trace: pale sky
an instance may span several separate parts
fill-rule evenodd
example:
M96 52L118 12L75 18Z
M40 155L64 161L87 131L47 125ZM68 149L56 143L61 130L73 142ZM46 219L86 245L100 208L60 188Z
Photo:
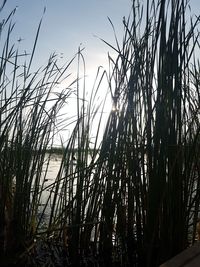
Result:
M131 4L132 0L8 0L0 16L0 20L4 18L16 7L17 7L13 20L16 24L13 32L11 36L13 41L22 53L25 49L29 54L34 42L35 36L39 22L43 14L44 7L46 7L46 11L44 15L33 63L32 71L46 64L49 56L52 52L56 52L63 63L70 60L77 52L80 45L85 48L83 53L86 60L87 90L91 90L94 79L98 66L103 65L106 69L107 59L107 53L113 51L98 38L104 39L108 42L115 46L113 30L107 17L110 18L115 26L117 35L122 38L123 34L122 32L123 26L122 20L124 16L128 16L131 9ZM69 104L66 108L69 117L76 113L76 101L70 100ZM77 69L77 65L74 65L74 73ZM107 88L101 94L105 96ZM110 109L110 104L106 110ZM16 40L23 39L19 42ZM0 0L0 4L4 1Z
M96 71L98 66L103 65L106 69L107 57L107 53L113 51L95 36L97 36L105 40L109 43L115 46L115 41L113 31L107 17L109 17L115 26L116 33L119 39L123 37L123 25L122 20L124 16L128 17L131 7L132 0L7 0L4 10L0 15L0 21L16 7L18 7L12 21L16 23L12 36L12 41L18 45L21 51L26 50L28 54L31 50L34 42L35 36L39 22L43 14L44 7L46 7L46 11L44 15L36 51L33 63L33 67L37 68L46 63L49 56L53 51L60 55L60 60L65 62L71 59L78 50L79 45L85 48L84 55L86 62L87 75L92 76ZM190 0L191 10L191 14L200 15L200 0ZM18 38L23 40L17 43ZM147 1L141 0L142 4ZM1 5L4 0L0 0Z
M42 65L51 52L62 53L64 58L69 59L76 53L80 44L86 49L84 53L87 65L102 63L104 57L109 50L109 48L98 39L94 37L96 35L101 38L114 44L114 39L113 32L107 17L111 19L116 28L116 32L120 37L122 30L122 20L123 16L128 16L131 6L131 0L7 0L7 3L5 7L4 14L7 13L18 6L16 13L13 20L16 24L13 34L15 41L21 38L23 39L20 44L21 49L29 50L32 46L39 21L42 16L44 7L46 7L46 11L44 16L39 38L37 50L37 63Z
M115 27L118 38L123 37L123 27L122 20L124 16L127 17L131 9L132 0L8 0L0 17L1 19L17 6L17 10L13 20L16 24L12 36L15 43L19 38L23 38L19 45L21 50L30 51L34 41L36 30L43 13L44 7L46 7L46 12L44 16L35 57L35 63L38 67L46 62L50 53L55 52L61 55L64 60L69 60L77 51L80 44L85 48L84 54L88 69L95 68L99 65L104 65L106 61L107 52L112 50L97 38L96 39L95 35L107 41L115 46L114 34L107 17L111 19ZM200 16L200 0L190 0L192 12ZM141 3L145 3L145 0L141 0ZM1 4L4 0L0 0Z

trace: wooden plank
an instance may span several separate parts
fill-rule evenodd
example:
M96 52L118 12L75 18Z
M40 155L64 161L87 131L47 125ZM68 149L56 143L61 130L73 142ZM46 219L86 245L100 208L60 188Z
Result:
M162 267L200 267L200 242L197 242L195 245L183 251L179 254L161 265L159 266Z

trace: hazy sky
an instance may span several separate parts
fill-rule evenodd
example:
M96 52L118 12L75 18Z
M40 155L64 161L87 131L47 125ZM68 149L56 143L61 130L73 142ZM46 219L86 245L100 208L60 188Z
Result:
M113 45L115 42L112 28L107 17L110 18L115 26L117 35L122 36L123 23L122 22L123 17L128 15L131 9L131 0L7 0L5 7L0 15L0 21L17 6L17 9L13 19L16 24L12 35L12 41L15 42L20 51L30 53L34 42L35 36L39 22L43 14L44 7L46 7L46 11L44 15L36 51L33 62L33 67L31 71L35 71L39 67L46 64L49 56L52 52L56 52L59 56L61 61L65 62L71 59L77 52L80 45L85 48L84 55L86 63L86 73L87 77L86 84L86 90L91 91L92 86L97 69L99 65L105 66L107 62L107 52L111 50L108 46L103 43L97 36L104 39ZM76 103L72 98L66 108L66 112L70 118L76 111ZM103 91L100 92L104 97L107 90L107 84ZM74 69L75 73L77 69L77 65L74 64ZM23 39L19 42L16 40ZM0 0L0 4L4 1Z
M20 49L30 51L33 44L35 35L39 21L42 16L44 7L46 7L46 12L43 19L35 60L38 65L45 63L50 53L54 51L59 54L65 59L70 59L77 51L80 44L85 48L84 54L86 58L86 64L89 69L93 68L106 62L106 56L107 52L112 50L99 40L100 39L94 37L94 35L104 39L110 43L115 44L113 32L107 17L110 18L115 26L118 37L122 37L122 31L123 27L122 22L123 16L127 17L131 9L131 4L132 0L7 0L7 2L3 13L1 17L8 13L17 6L18 7L13 21L17 22L12 36L15 42L20 38L23 38L19 45ZM192 13L200 14L200 0L191 0ZM0 0L1 4L4 0ZM144 0L140 2L145 2Z
M23 39L20 44L21 49L29 50L32 45L39 21L42 16L44 7L46 7L46 11L43 20L37 50L37 55L39 55L37 59L37 64L43 64L45 60L51 52L64 53L62 57L69 59L76 53L80 44L85 48L86 63L91 66L92 62L97 64L98 61L100 64L105 60L106 52L110 49L98 39L94 37L96 35L104 39L109 42L114 43L113 32L108 20L107 15L111 19L116 28L117 33L120 35L122 28L122 17L128 15L131 8L131 0L7 0L7 3L5 7L4 14L7 13L17 6L18 6L14 19L16 25L13 34L15 41L21 38Z
M123 33L123 25L122 20L124 16L127 17L131 9L132 0L7 0L6 6L0 16L0 21L17 6L17 9L13 20L16 24L15 28L12 34L12 40L16 43L20 50L30 52L33 45L38 25L43 13L44 7L46 7L46 11L44 15L36 52L33 63L36 69L47 62L48 56L55 51L64 62L70 60L77 51L80 44L85 48L84 54L86 62L87 75L91 78L92 83L98 66L102 65L106 67L107 59L107 52L112 50L95 36L95 35L107 41L115 46L114 34L111 26L107 18L108 16L115 26L117 36L122 39ZM200 15L200 0L191 0L192 14ZM23 40L17 43L18 38ZM4 0L0 0L1 5Z

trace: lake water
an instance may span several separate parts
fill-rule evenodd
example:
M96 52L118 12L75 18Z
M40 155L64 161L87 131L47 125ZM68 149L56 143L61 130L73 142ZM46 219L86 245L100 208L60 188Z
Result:
M45 205L47 201L50 196L50 194L52 187L51 185L53 185L55 181L59 171L61 165L62 159L62 155L56 154L52 154L50 158L48 157L51 155L47 154L46 153L45 162L43 166L43 171L41 180L40 185L41 185L42 193L40 199L39 213L39 217L43 212ZM42 221L44 223L48 222L49 214L50 216L51 207L53 196L53 194L51 194L51 197L49 201L48 200L48 205L46 206ZM48 164L48 169L47 167Z

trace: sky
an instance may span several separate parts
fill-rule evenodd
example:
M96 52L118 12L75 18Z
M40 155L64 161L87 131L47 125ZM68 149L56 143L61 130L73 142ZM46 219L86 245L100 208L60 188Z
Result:
M43 17L43 19L33 65L36 69L46 63L49 56L52 52L56 52L61 61L65 62L71 59L78 50L80 44L84 51L84 55L86 63L86 73L88 77L88 83L93 83L94 77L98 66L107 66L107 53L113 54L113 50L100 40L100 37L115 47L115 42L113 30L108 19L110 18L115 28L116 33L120 41L123 35L123 25L122 21L124 16L128 17L131 7L132 0L8 0L0 16L0 21L16 7L17 7L13 20L15 27L12 36L12 41L19 46L20 50L28 53L31 51L40 19ZM191 9L191 13L200 15L200 0L190 0ZM44 8L46 8L45 14L43 14ZM4 0L0 0L1 5ZM146 0L141 0L142 4ZM17 40L21 40L19 43Z
M22 39L18 44L21 50L31 51L38 25L43 13L44 7L46 7L46 11L44 15L34 62L37 67L44 64L52 52L56 52L64 61L69 60L77 51L80 45L85 48L84 53L88 74L92 73L100 65L106 65L108 52L114 52L98 38L101 38L115 46L114 34L107 17L110 18L115 27L116 33L119 39L123 36L123 25L122 20L124 16L128 17L131 7L132 0L7 0L4 10L0 15L0 19L16 7L17 9L13 20L16 24L12 34L14 43L17 43L17 40ZM192 13L200 14L200 0L190 0L192 9ZM1 4L5 0L0 0ZM145 0L140 0L143 4Z
M107 17L110 18L115 26L117 34L120 36L123 28L122 23L123 16L127 16L129 14L131 7L131 0L33 0L7 0L4 13L8 13L17 6L17 10L13 20L16 24L13 34L14 41L21 39L20 45L21 49L29 50L32 46L38 25L43 13L44 7L46 7L46 11L43 18L36 55L37 64L43 64L48 57L50 53L54 52L61 54L62 58L67 59L71 58L77 51L80 45L85 48L84 54L88 68L99 65L105 62L107 53L110 49L98 38L104 39L114 45L114 37L112 28Z
M131 9L131 0L7 0L6 4L0 16L0 21L7 16L13 9L17 7L15 14L12 20L16 24L12 33L12 41L16 44L20 51L25 51L29 54L33 45L38 25L41 18L43 18L35 55L33 61L33 71L40 67L45 65L50 54L54 52L58 54L59 61L64 62L69 61L77 52L80 45L84 50L83 54L86 62L87 88L91 91L97 69L100 65L106 68L108 51L111 55L113 51L104 43L99 39L101 38L115 46L115 41L112 27L108 19L108 16L115 26L116 32L120 39L122 36L123 25L122 21L124 16L128 16ZM76 111L76 102L71 101L68 109L70 113L69 117L73 115ZM77 65L74 65L74 72L77 72ZM47 9L43 15L44 8ZM102 94L105 95L106 89ZM0 4L4 1L0 0Z
M65 61L70 59L77 51L80 45L85 48L84 53L87 68L89 73L93 71L100 65L105 65L107 62L107 52L114 52L98 38L101 38L115 46L114 34L107 17L110 18L115 27L116 33L119 39L123 36L123 25L122 20L124 16L128 17L131 7L132 0L7 0L4 10L0 15L0 19L16 7L17 9L13 20L16 24L12 34L14 43L17 43L17 40L22 39L18 44L21 50L30 51L32 47L39 22L43 14L44 7L46 7L46 11L44 15L37 48L34 63L39 66L44 64L51 53L55 52ZM200 14L200 0L190 0L192 13ZM141 3L145 3L145 0L141 0ZM5 0L0 0L1 4Z

